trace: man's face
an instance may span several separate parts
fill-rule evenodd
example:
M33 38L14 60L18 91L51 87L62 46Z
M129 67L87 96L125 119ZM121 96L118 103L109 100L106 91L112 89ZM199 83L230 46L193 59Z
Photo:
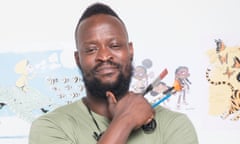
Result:
M106 91L112 91L118 99L127 92L129 87L132 71L132 66L131 62L133 57L133 51L132 44L128 42L128 36L125 28L123 24L116 18L112 16L102 14L98 14L90 17L82 21L77 31L77 44L78 50L75 54L76 61L82 72L85 85L87 89L88 93L97 98L105 99L105 95Z

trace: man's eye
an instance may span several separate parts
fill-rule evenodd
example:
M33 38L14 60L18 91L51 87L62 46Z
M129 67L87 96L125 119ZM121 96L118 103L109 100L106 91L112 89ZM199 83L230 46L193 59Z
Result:
M110 46L110 48L115 49L119 49L121 46L118 44L114 44Z
M96 50L97 52L97 47L89 47L85 49L85 53L90 54L95 52Z

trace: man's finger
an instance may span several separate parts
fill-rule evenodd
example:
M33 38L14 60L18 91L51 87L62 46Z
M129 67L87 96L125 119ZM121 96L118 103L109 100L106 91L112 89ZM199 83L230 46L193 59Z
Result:
M109 104L116 104L117 102L117 101L113 93L109 91L107 91L106 94L108 101Z

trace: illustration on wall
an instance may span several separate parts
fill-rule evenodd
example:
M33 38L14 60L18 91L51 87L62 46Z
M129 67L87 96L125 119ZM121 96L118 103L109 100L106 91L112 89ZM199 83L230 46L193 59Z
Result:
M235 46L231 47L226 45L221 39L215 39L216 47L207 51L207 56L208 54L210 66L206 69L206 79L209 83L209 114L215 116L219 116L225 120L238 121L240 118L240 46Z
M149 101L150 103L154 103L160 100L164 100L161 105L167 108L174 110L182 110L182 106L183 107L188 105L187 98L186 98L190 89L191 82L189 81L190 74L189 70L187 66L178 66L175 71L168 76L173 78L173 83L165 82L164 79L157 84L150 92L146 97ZM132 90L138 93L143 93L143 92L154 79L156 77L155 73L151 70L152 65L153 67L153 62L149 59L144 59L141 64L135 66L134 69L133 77ZM166 98L165 96L170 93L171 97L170 96Z
M176 69L175 73L175 77L174 84L173 84L175 92L178 98L177 103L177 107L179 110L182 104L187 105L188 105L187 99L186 98L188 90L189 92L191 82L190 81L189 79L190 75L188 67L184 66L180 66Z
M76 66L70 67L65 66L62 62L61 56L64 51L58 50L53 51L48 51L37 53L32 52L19 54L17 53L12 53L2 54L0 59L6 63L4 67L1 71L0 96L0 116L11 116L16 115L22 119L31 122L37 117L54 109L62 105L68 104L79 99L85 95L85 90L81 74ZM160 81L158 85L152 89L146 98L154 104L153 98L156 101L163 98L165 96L164 91L168 90L175 99L179 99L174 103L180 110L180 105L183 104L187 105L186 96L186 91L188 91L190 82L188 78L190 76L188 67L184 66L179 66L176 70L174 74L168 75L173 78L173 84L164 82L164 80ZM141 94L156 76L152 69L153 63L151 59L145 58L142 63L134 66L133 78L130 89ZM161 104L170 109L170 103L173 98L169 98Z
M11 116L16 115L21 118L29 122L33 121L37 117L64 104L70 103L75 100L80 98L81 95L84 94L84 90L82 80L77 69L75 68L66 68L61 62L61 51L46 51L48 52L30 53L26 53L22 54L12 53L2 54L0 59L5 63L1 71L0 80L1 78L0 87L0 104L1 102L0 116Z

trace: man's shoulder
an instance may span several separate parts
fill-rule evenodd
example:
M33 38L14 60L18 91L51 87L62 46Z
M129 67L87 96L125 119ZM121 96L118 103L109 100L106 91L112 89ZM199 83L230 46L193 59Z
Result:
M185 126L186 127L191 127L189 128L193 127L192 123L188 116L187 115L187 114L175 111L159 106L156 110L156 113L155 118L157 122L158 120L159 125L161 125L167 129L169 128L169 126L173 128L173 129L179 127Z
M78 101L75 101L71 103L61 106L52 111L53 112L67 112L75 110L80 108L83 103L82 104L81 100L76 100Z
M55 109L38 117L35 121L43 120L47 120L46 119L55 121L59 119L64 120L64 117L71 115L75 115L77 112L81 111L81 106L82 108L81 104L82 106L81 100L78 100L70 104L68 104L58 107Z
M198 142L197 135L193 124L189 118L187 114L176 111L159 106L159 107L156 108L156 113L155 118L157 122L159 129L159 131L162 131L167 138L170 137L171 137L172 144L173 143L192 143L197 144ZM183 137L185 137L187 136L189 138L183 139Z
M180 112L174 111L170 109L164 108L166 107L159 106L155 109L156 115L157 118L162 120L164 119L168 121L172 119L180 118L181 117L185 119L186 118L188 119L186 114Z
M165 114L166 113L170 114L179 115L180 114L181 116L182 113L169 109L162 106L159 106L155 108L156 113Z

